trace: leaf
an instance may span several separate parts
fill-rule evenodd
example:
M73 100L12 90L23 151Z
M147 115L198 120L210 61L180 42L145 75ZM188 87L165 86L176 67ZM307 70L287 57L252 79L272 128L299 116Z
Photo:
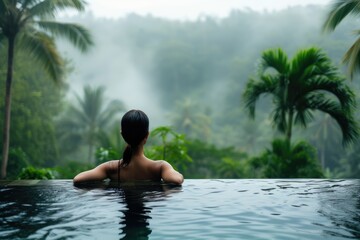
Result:
M43 33L34 30L33 32L26 32L20 36L20 46L24 49L30 52L33 57L42 64L44 68L49 74L52 79L57 83L61 83L63 79L62 79L64 72L64 63L60 55L55 46L54 39Z
M83 52L87 51L89 48L93 43L90 33L88 30L80 25L71 23L62 23L54 21L38 21L37 24L40 28L51 33L56 37L59 36L59 37L63 37L69 39L72 44Z

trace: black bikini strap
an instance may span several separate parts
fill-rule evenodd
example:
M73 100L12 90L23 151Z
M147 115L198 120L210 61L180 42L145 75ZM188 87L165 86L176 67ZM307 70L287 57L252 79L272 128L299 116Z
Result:
M118 162L118 186L120 183L120 168L121 164L120 163L120 159Z

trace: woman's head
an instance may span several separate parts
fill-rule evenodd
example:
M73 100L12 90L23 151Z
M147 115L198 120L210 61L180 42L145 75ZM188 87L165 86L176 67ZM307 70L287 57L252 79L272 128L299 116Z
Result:
M123 117L121 121L121 127L122 135L125 141L132 147L137 147L141 142L147 135L149 131L149 120L146 114L143 112L139 110L129 110Z
M149 130L149 120L146 114L139 110L129 110L123 117L121 121L121 133L125 141L128 145L125 150L123 154L123 165L129 164L131 159L132 153L137 150L138 147L144 139L148 136Z

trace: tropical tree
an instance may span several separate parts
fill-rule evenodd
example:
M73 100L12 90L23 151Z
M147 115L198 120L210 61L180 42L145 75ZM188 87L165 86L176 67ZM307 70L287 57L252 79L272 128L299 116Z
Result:
M27 157L28 163L35 167L49 167L53 166L59 161L60 157L58 149L58 142L56 136L56 119L64 109L66 86L60 86L50 81L47 73L43 68L39 68L36 62L28 60L28 53L21 51L17 51L15 56L16 60L13 65L15 69L14 74L15 83L12 87L11 127L10 132L11 137L8 157L7 174L7 178L17 177L19 171L14 175L15 170L22 165L17 154L13 154L21 150ZM0 101L0 115L3 116L5 107L4 101ZM4 69L5 58L0 57L0 69ZM5 82L0 80L0 89L5 89ZM0 99L4 99L5 91L0 91ZM0 73L0 79L5 78L5 73ZM0 126L3 126L3 118L0 118ZM0 128L0 135L1 137L4 129ZM5 49L1 49L0 54L4 52Z
M94 150L94 146L103 138L104 132L113 122L115 117L119 112L124 111L124 104L119 100L113 100L107 103L104 95L105 87L99 87L93 88L88 85L83 88L83 97L76 95L77 104L73 105L70 105L64 117L59 122L60 139L68 144L65 145L70 145L74 148L66 150L74 150L82 144L86 144L88 147L88 160L91 161L93 157Z
M31 57L39 62L49 74L52 80L56 82L61 82L64 71L64 63L56 48L55 41L55 37L61 36L66 38L82 51L86 51L92 43L91 37L88 31L84 28L76 24L55 22L55 15L59 10L70 9L74 9L80 11L84 10L85 2L81 0L0 0L0 40L7 39L7 71L5 93L5 109L4 120L3 143L1 177L5 179L7 165L10 133L11 92L13 77L14 52L17 48L25 50L31 55Z
M337 26L349 15L359 16L360 11L360 0L336 0L332 5L325 21L323 25L323 30L329 32L334 31ZM348 71L351 78L352 78L356 72L360 70L360 37L359 37L352 46L348 49L343 58L344 63L348 64ZM359 30L353 31L356 35L360 36L360 28Z
M274 124L280 132L285 133L286 139L290 142L292 134L292 130L293 124L299 124L305 127L313 118L313 112L316 110L329 114L337 123L341 129L343 137L343 143L346 144L355 141L359 133L357 125L353 115L356 102L354 92L344 83L344 79L339 75L337 68L332 65L331 61L324 52L317 48L310 48L297 52L291 61L282 49L271 49L263 52L259 72L259 79L250 78L246 86L243 96L246 108L248 109L251 117L255 117L255 106L260 97L264 95L271 95L273 100L274 109L272 113L272 120Z

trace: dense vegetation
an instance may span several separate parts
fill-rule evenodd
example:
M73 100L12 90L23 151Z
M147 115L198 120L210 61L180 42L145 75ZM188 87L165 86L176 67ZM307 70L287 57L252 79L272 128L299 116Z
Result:
M166 159L182 172L186 178L335 177L360 177L359 146L357 139L357 125L359 109L355 107L359 94L359 75L354 75L353 81L348 80L340 60L354 40L350 34L358 23L354 21L346 21L332 34L324 35L321 30L328 9L315 6L291 8L277 12L232 11L227 18L201 17L195 21L172 21L148 16L144 17L133 15L117 20L97 19L90 15L61 19L65 21L77 22L91 30L96 45L87 56L81 56L65 43L60 41L59 45L65 57L69 58L67 86L57 86L50 81L47 73L20 51L16 53L15 62L12 120L8 178L16 178L23 167L22 176L33 176L39 173L29 166L39 168L51 178L71 178L76 173L108 159L120 159L124 144L119 133L119 119L124 111L138 105L149 115L153 132L147 146L146 152L150 157ZM286 106L284 113L290 109L297 109L297 118L291 121L291 132L283 131L289 128L289 122L281 122L281 114L273 120L272 108L277 104L267 95L261 96L256 103L256 118L250 120L243 97L252 80L266 79L262 71L264 56L268 53L277 51L287 54L287 59L296 59L300 53L312 51L325 65L313 65L318 69L329 67L323 78L311 78L311 71L298 79L310 79L301 89L327 84L328 89L321 88L317 95L303 93L302 98L287 98L278 106ZM5 79L6 48L0 44L0 79ZM300 80L295 80L291 92L298 93ZM280 96L285 92L273 91L269 94ZM4 113L4 103L0 101L0 110ZM273 81L282 78L273 76ZM0 91L0 100L4 93Z
M10 136L12 90L15 55L16 50L26 51L32 59L42 66L47 73L49 78L55 82L61 83L65 72L64 66L64 62L56 47L55 40L55 36L67 38L73 45L83 51L86 51L92 43L91 37L88 31L78 24L66 23L60 23L55 20L55 14L60 10L71 9L80 11L84 10L84 2L79 0L63 1L56 1L52 0L42 1L33 0L21 1L2 0L0 3L0 41L7 43L0 46L7 48L7 55L6 74L3 118L4 118L3 124L1 178L6 178L9 152Z

